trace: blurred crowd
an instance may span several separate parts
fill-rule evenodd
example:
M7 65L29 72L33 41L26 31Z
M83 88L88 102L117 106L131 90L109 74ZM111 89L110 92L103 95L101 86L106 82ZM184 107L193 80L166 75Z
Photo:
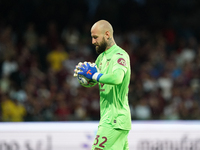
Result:
M82 22L81 27L71 24L60 27L57 21L50 21L45 25L46 32L40 32L37 28L37 24L32 21L26 22L26 26L23 31L11 24L0 24L0 121L66 121L89 120L99 120L99 91L97 85L91 88L86 88L81 86L73 75L75 65L82 61L87 61L94 62L97 56L95 49L91 44L90 27L95 22ZM114 36L116 43L128 52L130 56L132 73L129 89L129 101L131 110L132 120L195 120L200 119L200 43L199 38L193 30L186 28L182 28L178 30L172 26L166 26L162 28L149 28L145 26L135 27L130 27L122 30L114 24Z

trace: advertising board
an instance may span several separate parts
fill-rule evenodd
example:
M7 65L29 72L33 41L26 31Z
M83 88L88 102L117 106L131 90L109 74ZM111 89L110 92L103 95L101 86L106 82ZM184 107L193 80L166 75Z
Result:
M37 123L0 123L0 150L90 150L95 138L98 126L98 122L59 122L49 123L39 122ZM192 122L185 121L187 122L180 121L182 122L138 122L134 121L136 122L132 122L132 129L128 137L130 150L200 150L200 122L196 121Z

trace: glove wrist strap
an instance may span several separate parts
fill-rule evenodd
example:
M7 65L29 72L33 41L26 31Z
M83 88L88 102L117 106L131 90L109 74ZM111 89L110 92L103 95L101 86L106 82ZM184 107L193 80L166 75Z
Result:
M100 77L104 74L100 73L95 73L92 77L92 79L98 81L99 82Z

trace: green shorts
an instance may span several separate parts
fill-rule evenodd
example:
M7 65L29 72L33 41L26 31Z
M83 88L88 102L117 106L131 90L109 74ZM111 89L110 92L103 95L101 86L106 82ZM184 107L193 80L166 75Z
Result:
M115 128L109 127L99 126L98 129L95 140L94 141L93 145L91 150L129 150L128 143L128 139L127 139L129 131L130 130L113 129Z

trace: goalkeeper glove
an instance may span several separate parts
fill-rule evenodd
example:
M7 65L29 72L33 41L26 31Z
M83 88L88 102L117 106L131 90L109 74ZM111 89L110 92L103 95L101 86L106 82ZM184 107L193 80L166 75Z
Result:
M83 70L76 73L84 76L89 79L93 79L94 80L99 81L99 78L104 74L98 73L96 65L92 66L87 62L81 65L83 66L79 67L77 67L81 70Z
M78 72L82 71L78 68L80 67L82 67L80 66L84 63L80 62L79 61L78 66L77 64L74 70L74 77L77 77L78 76Z

